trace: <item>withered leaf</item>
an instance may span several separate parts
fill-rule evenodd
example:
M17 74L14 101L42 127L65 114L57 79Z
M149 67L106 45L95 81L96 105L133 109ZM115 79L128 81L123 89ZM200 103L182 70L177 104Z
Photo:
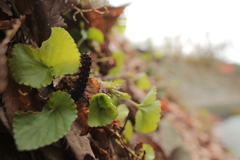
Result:
M25 16L21 16L20 19L13 19L9 20L0 21L0 29L7 29L13 27L13 25L18 24L16 25L20 25L18 23L19 20L21 21L21 23L25 20ZM14 35L17 30L16 31L16 27L18 30L19 26L18 29L16 26L15 29L14 28L11 32L15 33L12 35ZM10 40L12 37L11 35L11 37Z
M79 122L75 121L72 125L70 130L65 137L69 146L75 155L76 159L78 160L82 160L86 158L86 157L90 159L95 159L95 157L91 148L89 140L86 136L79 136L79 133L77 131L81 132L81 129L77 123Z
M38 27L39 32L38 33L38 37L39 41L38 44L40 44L44 41L49 38L51 31L51 27L59 27L66 28L67 26L66 22L65 24L64 21L64 20L60 14L62 13L66 13L68 11L73 8L73 6L78 4L79 1L77 0L54 0L50 1L34 0L34 12L36 19Z
M15 1L14 3L19 13L23 15L28 15L32 14L33 10L33 0L15 0Z
M105 13L103 17L105 22L105 33L108 33L113 26L116 22L118 18L123 12L124 10L128 5L123 5L125 6L115 7L108 7L108 12L106 14Z
M6 0L2 0L1 2L0 0L0 7L4 13L5 13L9 16L12 16L13 15L10 7L7 3Z
M13 119L15 111L18 109L19 103L19 99L18 101L19 94L18 90L19 86L17 83L15 83L13 79L9 79L8 85L4 93L3 94L2 101L6 104L4 105L6 112L6 117L8 118L9 124L12 124Z
M76 102L78 113L77 112L78 117L76 121L77 122L76 124L81 128L81 132L80 134L81 136L89 134L88 133L90 128L87 122L88 112L89 112L88 108L83 108L88 104L86 103L80 102Z
M99 93L100 87L98 80L93 77L89 78L88 82L89 86L88 84L86 88L85 94L89 99L94 95L98 93Z
M124 10L127 5L123 5L125 6L117 7L107 7L107 12L105 14L101 15L99 13L95 12L88 12L84 13L89 22L89 27L93 27L97 28L102 31L104 35L108 33L113 26L117 20L118 17L122 14ZM105 10L106 9L103 8L99 9L100 12L104 12Z
M21 25L22 24L20 19L14 19L13 21L12 19L8 25L13 28L6 31L6 36L2 42L0 44L0 94L3 93L7 86L8 81L7 77L8 73L7 62L6 52L8 47L8 44L15 34ZM2 23L0 21L0 29ZM25 17L22 17L22 21L24 18Z

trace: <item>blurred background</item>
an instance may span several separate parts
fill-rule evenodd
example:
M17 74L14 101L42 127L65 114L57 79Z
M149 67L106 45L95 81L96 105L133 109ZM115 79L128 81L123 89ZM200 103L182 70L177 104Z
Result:
M240 158L240 141L239 137L240 133L240 80L240 49L239 45L240 39L240 26L239 19L240 11L238 8L239 1L235 0L203 0L199 1L185 0L120 0L109 0L110 4L117 7L122 5L129 4L120 18L119 25L123 27L123 34L129 41L141 54L142 59L146 61L147 71L149 75L157 73L161 82L158 87L162 87L167 92L159 94L167 94L172 96L178 100L182 105L189 109L200 108L202 113L200 114L205 114L205 111L215 114L223 120L216 125L210 127L214 127L222 142L233 154ZM152 58L158 59L158 61L151 61Z

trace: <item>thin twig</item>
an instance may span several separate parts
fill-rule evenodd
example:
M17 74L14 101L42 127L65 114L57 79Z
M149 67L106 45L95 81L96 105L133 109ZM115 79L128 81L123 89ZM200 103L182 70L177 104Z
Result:
M121 129L120 133L121 135L124 130L128 120L129 119L132 112L132 110L130 110L128 114L128 116L127 116L122 129Z
M118 138L120 139L118 139L121 144L124 148L125 149L135 158L141 160L141 158L140 158L130 149L126 146L120 137Z
M123 141L122 138L119 133L117 133L108 128L104 128L106 129L113 135L117 138L116 139L120 142L121 147L125 149L126 151L127 149L127 152L131 154L134 158L141 160L142 159L138 157L134 152L135 151L133 151L126 146Z
M73 15L73 20L76 21L76 15L79 13L86 22L89 23L89 22L83 14L85 12L95 12L101 15L102 15L108 12L108 11L107 7L102 6L96 7L98 8L85 9L81 9L75 6L72 8L76 9L76 11ZM103 8L105 9L105 11L101 11L98 9Z

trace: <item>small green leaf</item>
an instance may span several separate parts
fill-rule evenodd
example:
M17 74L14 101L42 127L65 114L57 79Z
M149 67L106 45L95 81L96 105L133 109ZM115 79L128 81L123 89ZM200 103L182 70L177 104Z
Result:
M119 98L123 100L131 99L131 96L129 94L120 92L122 93L120 97Z
M133 133L133 127L130 121L131 120L128 120L124 129L123 133L125 140L124 138L124 142L128 141L129 142L131 137Z
M104 36L102 32L100 32L102 31L98 29L93 27L90 27L87 32L87 37L88 39L98 41L96 42L102 43L104 40Z
M134 82L137 87L144 90L147 89L149 89L151 86L151 84L148 77L146 73L142 73L138 74L134 79Z
M153 103L156 99L157 90L155 86L153 86L148 93L142 102L141 105L151 105L151 103Z
M114 60L116 60L116 66L111 69L110 70L108 74L111 75L115 75L115 76L120 74L121 68L124 61L124 52L120 50L119 51L113 52L112 55Z
M36 112L38 113L31 112L23 113L16 110L13 122L13 127L14 137L18 150L22 151L25 150L29 150L36 149L43 146L48 145L56 141L65 135L70 128L71 124L77 117L77 113L76 106L73 101L70 97L70 95L64 92L58 91L53 93L47 103L42 112Z
M160 101L155 101L156 99L156 88L154 87L153 86L143 101L138 107L138 110L135 116L135 122L136 120L135 129L136 131L142 133L146 133L154 131L157 127L160 120Z
M125 93L115 90L114 95L120 99L124 100L131 99L131 96L129 94Z
M82 45L85 40L87 40L88 36L88 33L87 32L84 28L85 25L84 22L80 22L79 27L80 25L80 32L81 38L79 38L77 42L77 46L81 51L83 47L84 49L85 47L86 46ZM75 33L78 34L80 33Z
M101 93L99 93L91 97L90 103L88 119L88 125L92 127L103 126L109 124L116 119L118 115L118 111L115 105L112 104L111 99L108 95Z
M118 113L117 119L121 121L122 124L126 118L127 117L129 113L129 109L128 108L125 104L122 104L117 107L117 108L119 115Z
M154 131L157 127L160 120L160 101L154 101L151 105L145 106L139 106L139 109L136 114L135 119L136 120L135 129L136 131L142 133L146 133Z
M81 33L83 41L84 39L85 41L88 37L87 33L88 34L83 28L80 33Z
M154 150L151 146L147 144L143 144L143 148L146 152L145 157L146 160L154 160L155 158L155 154Z
M153 55L154 55L155 59L159 60L163 59L164 56L163 53L162 53L159 51L155 51Z
M113 95L110 96L112 104L116 106L118 103L119 98Z
M113 30L116 26L116 28L119 32L119 33L123 34L125 32L126 28L126 21L127 19L125 15L123 14L121 14L117 20L117 22L116 22L114 27Z
M141 55L141 59L145 61L150 61L152 59L152 55L149 53L142 53Z
M122 79L113 79L115 80L111 80L114 84L119 85L121 85L126 81Z
M77 49L74 41L67 31L61 28L56 27L52 28L52 32L50 38L42 43L41 48L37 49L33 49L27 45L21 44L15 44L11 53L11 56L8 61L9 63L9 67L13 77L17 83L32 86L30 87L39 88L44 87L52 83L53 77L56 78L63 74L72 74L77 72L80 65L80 54Z
M112 91L109 92L115 92L112 90L116 90L121 88L121 84L117 81L105 81L101 83L102 87L107 89Z

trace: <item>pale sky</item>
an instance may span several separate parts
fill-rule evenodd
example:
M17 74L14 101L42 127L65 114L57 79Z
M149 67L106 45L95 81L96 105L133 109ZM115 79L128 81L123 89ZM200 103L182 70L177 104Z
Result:
M204 42L205 36L207 32L210 34L210 38L213 43L218 43L226 41L233 43L229 50L225 52L227 56L225 57L230 61L240 63L240 0L109 0L110 4L120 5L125 3L132 2L125 10L125 14L127 18L127 26L125 34L128 39L133 42L141 42L149 38L151 38L156 45L160 45L164 37L175 37L181 35L183 39L191 39L192 41L201 43Z

